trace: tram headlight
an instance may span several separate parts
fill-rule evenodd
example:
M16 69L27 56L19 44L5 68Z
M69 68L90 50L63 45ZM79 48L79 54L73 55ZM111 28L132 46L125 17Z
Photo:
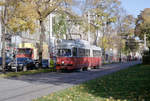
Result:
M62 64L64 64L64 61L62 61Z
M18 65L22 67L23 65L24 64L20 64Z

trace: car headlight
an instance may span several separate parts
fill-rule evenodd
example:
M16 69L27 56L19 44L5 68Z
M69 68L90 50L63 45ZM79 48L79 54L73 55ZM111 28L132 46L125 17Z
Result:
M19 66L23 66L23 64L19 64Z
M16 66L15 67L19 64L12 64L12 66Z
M8 63L8 66L11 66L11 63Z

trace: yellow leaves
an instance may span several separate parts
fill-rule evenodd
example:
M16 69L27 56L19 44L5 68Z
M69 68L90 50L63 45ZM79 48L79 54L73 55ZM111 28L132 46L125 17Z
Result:
M103 47L105 51L107 49L109 49L107 50L116 48L120 49L120 48L124 49L125 47L125 40L120 38L121 37L119 37L115 35L114 36L108 35L104 35L106 36L101 37L99 42L99 46Z
M115 22L116 21L116 17L111 17L109 20L110 24L112 22Z
M15 32L27 31L28 30L32 33L34 32L37 27L37 20L44 21L48 15L55 11L55 9L57 9L60 5L61 7L60 3L64 3L64 2L68 4L74 3L71 1L73 0L48 0L50 1L46 0L7 0L11 2L8 2L9 7L8 8L8 18L7 25L9 29Z
M145 11L142 11L141 15L144 21L145 22L146 22L150 23L150 8L146 8L146 9L143 10Z
M38 10L41 14L40 13L40 18L45 19L48 15L56 10L60 5L60 3L67 1L66 2L68 3L68 1L73 1L71 0L65 0L65 1L63 0L55 0L53 1L42 1L37 5L35 6L38 6Z
M79 86L79 87L81 90L84 89L84 86Z
M36 24L36 22L39 17L39 16L36 10L36 6L32 0L23 0L23 2L21 1L16 1L16 2L12 0L9 4L10 4L10 5L7 11L8 11L7 15L8 15L7 27L11 30L15 32L27 31L28 30L32 33L34 32L37 27Z
M53 92L51 95L50 93L50 97L53 97L54 96Z
M6 4L4 2L0 1L0 6L4 6Z
M86 33L89 31L94 33L96 30L96 26L94 26L94 25L90 23L90 24L84 21L79 23L82 24L83 31Z
M64 2L68 4L74 5L72 4L74 4L73 0L61 0Z
M29 30L31 33L32 34L35 30L37 26L36 27L35 22L31 21L33 20L26 21L22 19L14 17L10 19L7 23L7 25L9 28L10 29L15 32L25 31Z
M16 7L17 11L16 13L17 13L19 17L23 17L33 19L37 19L39 15L38 15L36 11L35 6L34 4L30 4L30 2L26 2L28 3L23 4L25 3L20 3L18 7Z
M100 46L104 48L105 49L113 48L113 46L109 43L112 43L113 42L112 37L108 36L104 36L100 39L101 41L100 42Z
M99 3L100 0L93 0L93 4L96 5L98 3Z
M43 96L43 98L46 98L48 96Z
M69 94L68 96L67 94L67 98L70 98Z
M105 99L107 100L105 101L128 101L125 99L126 100L116 99L112 98L114 97L110 97Z

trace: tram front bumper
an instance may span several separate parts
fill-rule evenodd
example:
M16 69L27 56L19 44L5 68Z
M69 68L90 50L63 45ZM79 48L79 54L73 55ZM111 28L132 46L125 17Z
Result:
M69 69L67 70L72 69L74 68L72 64L66 64L68 65L62 64L64 65L60 64L62 65L57 64L56 67L57 70L64 69Z

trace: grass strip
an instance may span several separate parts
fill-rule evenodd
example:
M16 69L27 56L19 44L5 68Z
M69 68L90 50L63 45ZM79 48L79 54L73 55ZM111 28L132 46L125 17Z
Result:
M108 75L103 76L103 77L88 81L80 85L75 86L71 88L66 89L55 93L49 94L51 95L40 97L42 98L35 99L32 101L150 101L150 65L136 65L124 70L119 71Z
M11 77L17 77L23 75L28 75L42 73L46 73L54 71L53 69L39 69L35 70L31 70L18 72L9 72L4 74L0 74L0 77L6 78Z

